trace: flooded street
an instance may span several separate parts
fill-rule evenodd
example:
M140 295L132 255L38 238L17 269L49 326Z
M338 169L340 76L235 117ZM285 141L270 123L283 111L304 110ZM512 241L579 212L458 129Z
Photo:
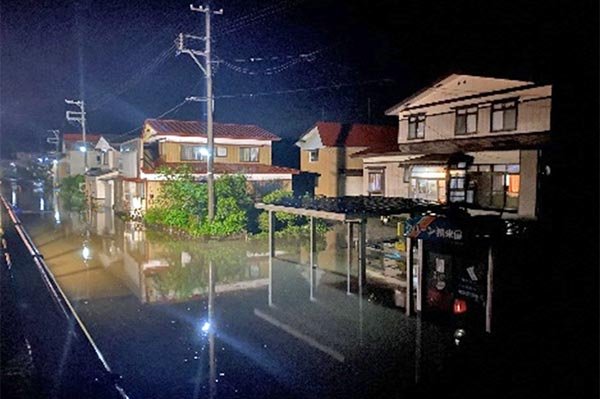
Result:
M93 212L88 216L52 209L52 197L23 190L16 193L16 203L22 220L46 262L113 371L121 376L120 384L131 398L336 397L363 398L439 392L460 396L491 393L513 377L508 357L499 355L507 347L488 345L483 341L475 348L457 350L451 330L442 324L406 316L402 309L391 306L374 291L359 297L354 280L350 295L346 294L345 250L331 244L336 232L326 236L318 246L315 288L311 291L306 240L276 238L276 256L270 269L267 238L207 242L179 238L163 232L147 231L137 224L124 222L109 211Z

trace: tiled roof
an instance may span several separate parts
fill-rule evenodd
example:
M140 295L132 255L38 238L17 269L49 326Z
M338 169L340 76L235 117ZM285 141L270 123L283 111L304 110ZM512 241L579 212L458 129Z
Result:
M533 133L496 135L481 137L458 138L454 139L411 142L399 144L394 147L374 146L356 153L351 156L353 157L396 155L433 154L448 154L458 152L489 151L495 151L538 148L549 143L551 138L549 132L537 132Z
M81 133L67 133L63 134L63 141L66 142L71 142L82 141L83 137ZM91 143L91 142L95 143L99 140L102 135L98 134L86 134L86 141Z
M320 135L322 144L327 147L367 147L380 144L388 146L397 144L398 127L362 124L345 124L333 122L317 122L316 127Z
M280 137L256 125L243 125L235 124L213 123L213 134L215 138L248 139L271 141L279 141ZM153 119L147 119L144 125L150 127L158 134L166 135L189 136L206 136L206 123L198 121L186 121Z
M291 168L279 166L254 163L214 163L213 166L215 174L300 174L299 170ZM189 163L162 163L158 164L153 168L145 168L142 170L146 173L152 173L156 172L159 166L164 166L174 168L185 164L192 169L192 173L205 174L207 166L205 162Z

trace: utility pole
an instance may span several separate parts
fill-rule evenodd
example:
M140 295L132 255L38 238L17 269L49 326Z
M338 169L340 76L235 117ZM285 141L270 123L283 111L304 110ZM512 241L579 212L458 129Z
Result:
M205 37L203 38L187 34L180 33L177 42L177 53L184 53L190 55L194 61L204 73L206 81L206 86L207 142L208 151L207 158L207 175L208 197L208 218L210 222L214 219L215 207L214 174L213 175L214 148L213 125L214 101L212 86L212 71L211 48L211 14L220 15L224 14L222 9L214 11L211 9L210 5L197 7L190 5L191 10L197 12L201 12L205 14ZM185 47L184 39L191 39L204 40L205 44L204 51L189 49ZM204 65L198 60L197 56L204 57Z
M55 129L51 129L46 131L54 136L52 137L47 137L46 139L46 143L55 145L55 152L57 155L60 151L60 147L59 149L60 143L59 130Z
M70 105L74 105L78 107L80 111L66 111L66 120L71 121L80 122L82 129L82 137L84 145L82 151L84 154L84 168L86 173L88 170L88 163L86 133L86 117L84 101L82 100L71 100L65 99L65 102Z

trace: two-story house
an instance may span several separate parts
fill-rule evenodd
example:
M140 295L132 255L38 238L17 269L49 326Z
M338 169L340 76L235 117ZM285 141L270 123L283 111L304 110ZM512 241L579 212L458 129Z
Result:
M300 172L295 169L272 165L272 142L280 140L278 136L258 126L217 123L213 124L214 154L208 154L207 145L206 126L205 122L151 119L147 119L143 125L141 137L122 143L119 169L121 174L122 186L119 196L122 202L120 209L131 211L147 209L159 193L164 178L158 170L162 166L175 168L180 165L186 165L191 168L193 176L200 181L206 180L207 156L213 156L213 171L215 178L227 174L241 174L245 176L251 189L257 194L263 191L278 188L291 189L292 176Z
M118 147L118 143L111 143L102 135L97 141L92 151L88 152L88 166L92 165L85 174L86 193L93 206L100 211L104 208L111 209L115 202L115 187L118 175L119 151L114 147Z
M81 133L65 133L62 137L61 157L58 161L56 174L59 181L68 176L83 175L85 172L85 157L87 152L87 158L88 168L95 167L99 165L97 158L91 153L95 152L94 148L102 135L96 134L87 134L85 143Z
M362 124L347 124L331 122L317 122L313 127L300 137L296 144L301 150L301 168L303 172L313 173L315 177L315 194L330 197L361 195L363 186L363 164L361 158L351 156L373 145L393 146L397 145L397 129L393 127Z
M524 217L535 217L538 198L538 177L541 172L540 158L542 149L549 142L552 87L531 82L453 74L399 103L386 111L387 115L398 117L397 143L392 150L385 146L374 146L357 154L364 161L365 184L363 194L380 193L385 196L395 196L417 198L443 203L460 203L472 208L492 210Z

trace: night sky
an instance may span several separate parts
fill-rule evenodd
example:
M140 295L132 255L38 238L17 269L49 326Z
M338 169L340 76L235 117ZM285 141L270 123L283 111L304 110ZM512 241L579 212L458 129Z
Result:
M597 41L597 6L595 2L551 1L518 2L514 1L396 1L268 0L258 1L222 0L213 2L214 8L224 8L224 15L213 17L213 51L216 59L215 70L216 122L257 124L285 138L296 138L319 120L395 124L394 118L384 116L384 110L441 77L456 72L547 82L553 82L559 62L589 60L597 66ZM182 103L186 96L205 94L203 74L187 54L175 55L174 40L179 32L203 35L203 14L189 11L190 0L162 1L35 1L25 0L1 2L0 93L2 156L22 147L23 142L32 143L34 151L48 129L59 129L63 132L79 131L79 127L66 122L64 98L85 99L88 111L88 132L125 137L134 134L145 118L160 117L186 120L205 118L203 103Z

